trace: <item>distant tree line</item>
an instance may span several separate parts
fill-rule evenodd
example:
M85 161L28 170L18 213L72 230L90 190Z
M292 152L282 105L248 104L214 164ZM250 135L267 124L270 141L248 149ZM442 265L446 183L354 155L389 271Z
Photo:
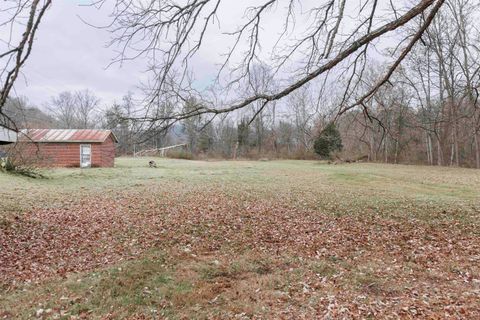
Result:
M351 112L339 121L346 143L346 149L352 153L367 155L370 161L380 161L394 163L423 163L431 165L465 166L480 168L480 106L478 101L480 84L480 49L477 44L480 37L477 14L480 5L476 2L465 0L448 1L449 10L441 11L423 36L421 44L415 46L395 75L389 79L389 84L378 90L366 104L367 116L361 111ZM371 86L384 66L370 70L365 86Z

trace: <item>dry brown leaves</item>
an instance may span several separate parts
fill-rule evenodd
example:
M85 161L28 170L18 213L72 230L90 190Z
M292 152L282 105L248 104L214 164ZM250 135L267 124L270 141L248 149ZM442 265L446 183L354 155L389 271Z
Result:
M125 192L116 196L94 196L57 205L55 209L34 210L18 216L0 231L0 283L10 289L23 282L38 282L50 277L63 276L76 272L93 270L134 258L152 248L160 248L169 252L190 252L196 257L209 256L224 261L245 251L253 251L272 258L288 256L296 257L297 265L273 265L286 274L295 268L303 269L302 280L276 297L259 290L256 299L268 306L271 318L310 318L314 317L339 318L375 317L432 318L480 318L480 277L479 273L480 253L480 238L474 229L447 224L431 224L411 219L395 220L372 216L337 216L293 205L286 197L276 197L275 202L230 195L215 189L197 189L179 186L168 192ZM321 261L333 261L337 270L327 277L297 262L304 261L306 266ZM227 296L235 283L218 290Z

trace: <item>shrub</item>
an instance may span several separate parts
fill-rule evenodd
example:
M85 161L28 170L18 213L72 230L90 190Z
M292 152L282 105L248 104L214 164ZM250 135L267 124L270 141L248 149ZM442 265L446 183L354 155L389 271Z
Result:
M9 149L7 153L7 156L0 158L0 171L17 174L33 178L43 178L44 176L39 170L37 163L38 159L32 155L28 156L25 155L26 153L24 149L22 153L22 148L18 147L18 145L15 145Z
M314 150L320 157L325 158L330 158L332 153L337 151L341 151L343 147L341 137L339 132L334 123L330 123L321 131L315 140L314 145Z

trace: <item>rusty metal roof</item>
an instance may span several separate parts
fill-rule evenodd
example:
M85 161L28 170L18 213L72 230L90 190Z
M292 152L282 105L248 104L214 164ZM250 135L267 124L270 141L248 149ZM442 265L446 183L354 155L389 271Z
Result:
M87 142L98 143L104 142L111 134L114 142L119 142L111 130L87 129L25 129L21 131L23 135L21 140L41 143L52 142L75 142L80 143Z

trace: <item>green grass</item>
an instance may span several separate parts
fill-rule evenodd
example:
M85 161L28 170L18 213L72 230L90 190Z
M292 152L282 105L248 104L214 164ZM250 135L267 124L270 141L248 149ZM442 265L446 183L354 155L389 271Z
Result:
M313 161L271 161L267 162L253 161L199 161L155 159L158 165L156 169L148 168L148 160L143 158L117 158L115 168L65 169L45 170L46 179L33 179L6 174L0 174L0 183L2 190L1 210L19 212L40 205L50 206L57 200L62 201L67 197L80 197L86 194L104 193L113 194L127 190L147 189L151 187L160 190L168 190L169 185L181 184L224 187L226 191L235 192L236 189L251 189L251 194L269 197L279 192L289 192L294 198L296 193L303 197L306 192L315 197L323 197L327 193L341 193L346 197L357 197L361 200L366 197L370 200L393 201L404 199L441 204L453 201L467 202L480 200L480 173L475 170L415 166L368 164L330 165ZM18 201L18 195L22 195L22 202Z
M159 310L155 309L165 303L166 298L171 298L185 293L191 290L191 284L176 280L165 266L165 261L162 255L150 255L133 262L121 264L116 267L85 274L73 276L63 281L53 281L41 287L36 287L32 290L27 286L23 290L5 297L3 303L8 304L22 304L22 311L16 315L23 318L32 317L38 309L48 310L51 317L54 313L65 318L72 316L85 316L93 314L105 314L109 313L116 318L122 318L137 311L152 315L159 313L165 315L170 313L168 303Z
M6 174L0 174L0 184L13 191L21 191L26 189L39 188L38 192L71 192L86 191L93 192L104 189L121 189L147 185L167 183L172 181L194 183L219 183L250 184L254 187L260 187L274 181L284 182L291 180L306 179L305 184L308 189L316 189L330 183L355 190L358 186L374 191L389 193L395 196L401 195L410 196L453 196L460 199L479 199L480 173L472 169L443 168L418 166L370 164L329 165L324 163L309 161L199 161L155 159L159 168L148 168L148 161L144 158L117 158L115 168L69 169L56 169L43 171L48 179L33 179ZM312 181L317 181L317 185L309 185Z
M113 233L113 238L121 243L146 236L154 217L159 217L159 242L129 260L114 261L94 269L44 279L36 283L24 282L0 292L0 318L31 318L41 309L43 317L67 319L71 316L122 319L137 315L155 318L227 318L258 315L270 318L280 317L288 304L299 314L306 314L325 303L324 297L337 297L339 305L346 305L361 295L366 305L382 298L385 305L406 287L416 285L417 278L430 285L416 291L428 290L439 283L429 279L448 279L468 272L475 278L479 270L468 261L475 258L474 252L460 259L448 256L427 269L421 252L411 252L415 246L436 250L440 232L452 232L446 238L462 235L469 238L473 249L479 234L480 192L480 171L468 169L376 164L355 164L333 165L315 161L199 161L156 159L158 168L148 168L148 158L117 158L115 168L69 169L44 169L45 179L34 179L0 173L0 232L21 226L21 220L35 210L76 208L81 199L113 199L120 206L111 214L124 214L126 219L133 219L129 232ZM374 239L377 234L388 231L396 240L385 246ZM448 281L452 288L434 289L455 296L456 282ZM357 222L359 228L343 229L344 224ZM96 254L102 254L102 246L91 249ZM306 239L299 248L293 239ZM309 246L329 238L321 247ZM337 234L329 231L330 222L335 225ZM185 245L201 248L191 252ZM410 250L409 238L417 241ZM135 229L136 218L140 221L140 229ZM402 254L392 254L397 249L402 247ZM172 233L162 239L165 230ZM53 230L62 231L62 226L58 225ZM291 229L281 228L287 223ZM284 236L275 233L281 229Z

